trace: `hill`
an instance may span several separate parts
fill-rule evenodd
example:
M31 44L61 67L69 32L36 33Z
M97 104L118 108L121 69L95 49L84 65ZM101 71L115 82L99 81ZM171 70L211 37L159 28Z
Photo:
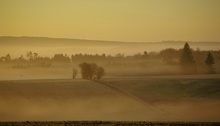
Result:
M187 41L174 41L152 42L125 42L115 41L93 40L75 39L57 38L35 37L17 37L4 36L0 37L0 54L3 55L9 53L13 56L16 56L25 55L27 51L33 51L39 53L40 55L51 56L52 56L56 53L65 53L69 55L77 53L79 53L86 54L84 53L93 54L100 54L104 53L108 55L114 55L120 53L122 53L126 55L131 55L137 53L141 53L145 51L149 52L154 51L159 51L163 49L169 48L173 48L178 49L182 48L184 44ZM198 48L202 50L219 50L220 48L220 42L188 42L192 48L196 50Z

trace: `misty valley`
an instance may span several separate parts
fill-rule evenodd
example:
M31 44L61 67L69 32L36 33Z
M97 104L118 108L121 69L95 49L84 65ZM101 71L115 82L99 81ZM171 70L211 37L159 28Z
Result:
M220 126L220 4L220 0L0 0L0 126L134 126Z
M214 74L212 73L220 74L220 54L219 50L200 50L198 45L197 49L192 49L188 43L183 43L181 47L177 49L171 46L167 48L156 51L149 51L145 50L142 52L135 53L131 55L126 54L122 53L114 53L120 50L112 50L113 54L106 54L99 51L95 54L89 54L90 49L85 47L90 47L90 45L97 46L98 49L100 47L96 44L100 44L102 42L95 42L91 41L88 45L84 47L83 44L79 45L81 47L89 53L75 53L76 54L65 53L57 53L44 55L48 53L47 50L41 50L40 52L30 51L24 51L19 54L20 50L15 54L13 50L4 51L5 55L1 54L0 57L0 66L2 70L0 78L1 80L14 79L46 79L71 78L74 70L77 74L74 76L77 78L81 78L80 72L80 68L79 64L84 62L89 63L94 63L101 66L105 69L105 77L120 76L137 76L160 75L202 74ZM18 42L22 40L26 43L20 43L25 46L30 38L14 38L13 37L14 41L8 41L14 46L13 48L22 48L12 43L16 40L20 40ZM43 44L42 47L49 46L54 40L56 48L58 48L56 41L60 42L62 40L50 39ZM28 45L28 47L23 47L26 49L34 49L35 45ZM45 39L39 38L40 40L34 38L33 40L39 42ZM71 46L71 44L66 40L68 42L64 42L64 45ZM144 47L148 48L148 45L145 46L141 45ZM3 36L2 41L6 39ZM12 48L11 45L7 48ZM130 48L131 53L133 48ZM125 50L123 47L121 51ZM109 44L113 44L110 41ZM40 46L35 48L41 48ZM134 49L139 49L138 47ZM59 49L56 50L59 52Z
M178 125L198 125L192 122L213 122L219 121L220 113L219 105L220 93L220 54L219 50L208 50L192 49L189 43L183 43L181 48L177 49L171 47L157 51L145 51L130 55L126 55L122 53L112 54L108 54L102 53L98 54L80 53L71 54L61 53L54 53L53 55L41 56L40 53L46 53L42 51L39 53L34 51L29 51L17 57L11 56L10 52L5 52L5 56L1 54L0 65L0 121L10 121L1 124L8 125L12 124L12 121L22 121L19 123L14 122L15 125L36 125L46 125L48 124L59 125L71 124L88 125L161 125ZM211 125L216 123L201 123L201 125ZM100 119L100 123L95 121ZM191 122L190 124L186 124L186 122Z

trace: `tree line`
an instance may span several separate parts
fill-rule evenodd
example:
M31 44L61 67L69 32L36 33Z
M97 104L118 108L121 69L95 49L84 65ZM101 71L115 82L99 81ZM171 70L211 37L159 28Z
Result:
M133 54L135 55L126 56L120 53L113 56L104 54L99 55L99 54L94 55L90 54L76 54L69 56L66 54L56 54L52 57L45 57L39 56L37 52L28 51L25 56L21 55L20 57L12 59L10 54L5 55L0 58L0 65L11 64L13 68L37 67L44 67L67 66L72 66L72 64L82 64L86 61L87 65L92 62L97 63L101 63L106 66L117 67L123 66L124 67L131 67L136 65L145 67L144 66L148 65L150 61L156 60L160 61L161 59L163 64L172 65L176 65L181 66L182 70L184 74L192 73L196 73L196 66L200 65L202 66L206 65L208 73L215 73L214 63L220 63L220 51L206 51L198 49L196 50L191 49L189 44L185 43L184 47L180 49L167 48L158 52L150 52L144 51L143 53ZM84 64L85 68L87 66Z
M196 63L195 65L196 61L194 59L192 51L192 49L190 49L190 47L188 43L185 43L184 47L182 51L182 54L180 58L180 65L181 63L183 73L187 74L188 73L196 73ZM208 73L212 74L216 72L215 71L213 65L214 63L215 65L215 62L213 57L211 53L212 52L208 52L207 58L206 58L204 62L205 62L205 64L209 67L207 67L208 69Z

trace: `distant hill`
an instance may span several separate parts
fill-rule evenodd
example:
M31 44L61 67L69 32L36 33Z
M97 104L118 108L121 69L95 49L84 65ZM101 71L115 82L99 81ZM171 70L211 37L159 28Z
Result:
M10 53L11 55L16 56L25 55L27 51L33 51L39 53L40 55L47 56L51 56L56 53L65 53L69 55L79 53L86 54L84 53L95 54L102 54L102 53L114 55L120 53L122 53L126 55L131 55L137 53L141 53L144 51L150 52L151 51L157 51L157 52L163 49L169 48L173 48L178 49L183 48L185 41L174 41L152 42L127 42L113 41L95 40L73 39L57 38L35 37L17 37L3 36L1 37L0 38L0 56ZM196 50L198 48L202 50L220 50L220 42L188 42L192 48Z

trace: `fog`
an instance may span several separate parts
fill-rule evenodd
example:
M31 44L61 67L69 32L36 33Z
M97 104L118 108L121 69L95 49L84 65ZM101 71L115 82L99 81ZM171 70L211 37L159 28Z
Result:
M38 68L40 67L34 68L17 68L5 67L1 67L0 76L0 80L17 80L34 79L68 79L72 77L72 71L71 67L64 67L58 68L60 67L53 68L55 67L49 68ZM77 76L80 77L80 75Z
M57 80L53 79L37 80L0 81L0 121L55 121L90 120L115 121L219 121L220 114L219 101L220 94L219 93L219 86L215 85L219 82L219 79L211 79L199 80L197 75L197 79L186 76L181 76L165 77L160 78L151 76L153 77L141 78L107 78L103 80L115 86L119 89L115 90L110 88L100 83L88 80L77 79L73 80L69 79L61 79ZM116 90L123 90L125 93L121 93ZM126 92L130 93L131 97L126 94Z
M157 52L163 50L161 49L171 48L178 49L182 48L185 42L183 41L174 41L152 42L123 42L115 41L93 40L73 39L57 38L35 37L0 37L0 56L6 55L6 54L10 53L13 58L18 57L21 55L26 56L26 52L28 51L32 51L38 53L42 56L46 56L51 57L55 55L53 54L59 53L68 54L69 56L73 54L79 53L86 54L101 54L105 53L107 55L114 55L119 53L127 55L132 55L138 53L142 53L145 51L150 52L155 51ZM220 43L218 42L187 42L191 45L192 49L196 50L198 48L202 50L219 50Z
M37 67L17 68L13 68L11 65L7 66L0 66L1 69L0 74L0 80L15 80L36 79L68 79L72 78L72 68L77 69L78 73L76 77L77 78L81 78L81 76L80 69L78 65L80 63L78 63L72 66L63 66L43 67ZM107 65L106 64L102 62L96 64L103 66L105 70L105 78L112 77L118 77L129 76L134 77L150 75L154 75L179 74L181 73L181 69L177 66L163 65L148 64L148 65L143 67L143 66L116 66L115 64L115 67Z
M143 115L148 111L148 107L144 113L143 110L143 106L136 102L121 96L115 92L99 84L94 83L89 81L81 80L77 80L73 81L69 80L59 80L55 81L51 80L45 80L41 81L12 81L1 82L1 98L0 102L1 106L0 112L1 117L1 121L16 121L33 120L31 121L56 120L142 120L147 117ZM156 117L149 116L148 118L152 119Z
M205 62L208 51L195 50L196 48L217 50L219 43L190 43L195 51L191 52L196 62L190 66L184 66L180 64L181 50L184 42L139 43L113 42L85 40L18 37L0 37L0 58L0 121L63 121L84 120L121 121L219 121L220 113L219 102L220 95L219 78L220 68L219 51L211 51L215 60L215 64L211 64L209 68ZM93 63L104 68L105 77L98 81L93 78L82 79L80 66L78 65L84 62ZM73 75L74 69L78 73L74 79ZM166 48L175 48L170 50L160 51ZM210 73L208 68L215 71Z

